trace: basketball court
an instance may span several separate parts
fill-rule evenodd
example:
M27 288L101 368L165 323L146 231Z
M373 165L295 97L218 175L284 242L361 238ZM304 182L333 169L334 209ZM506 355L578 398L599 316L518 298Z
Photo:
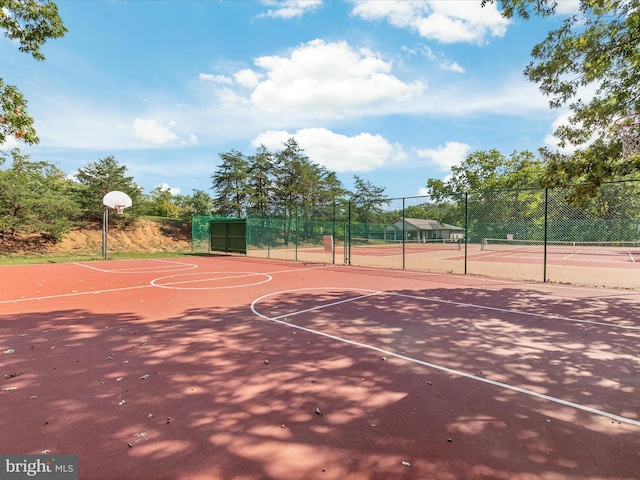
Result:
M2 370L0 450L6 453L79 454L79 478L86 479L394 479L586 479L633 479L640 470L640 406L638 402L640 292L573 287L441 274L433 274L224 256L2 267L0 309L0 350Z

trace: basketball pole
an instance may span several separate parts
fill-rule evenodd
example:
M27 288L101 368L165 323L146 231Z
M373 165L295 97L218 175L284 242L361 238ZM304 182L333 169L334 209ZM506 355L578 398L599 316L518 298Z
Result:
M103 212L103 221L102 244L102 249L103 259L106 260L108 259L108 229L109 207L105 206Z
M102 252L104 261L108 259L108 236L109 210L112 209L119 213L123 213L124 209L131 206L132 204L131 198L125 193L120 191L114 190L104 195L103 200L103 221L102 244Z

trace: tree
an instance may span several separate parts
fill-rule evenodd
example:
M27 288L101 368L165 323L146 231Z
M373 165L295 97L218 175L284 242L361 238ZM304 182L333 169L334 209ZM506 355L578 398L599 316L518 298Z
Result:
M171 192L169 187L160 185L156 187L149 193L146 208L148 214L168 218L180 218L181 208L176 201L176 199Z
M116 190L124 192L131 197L133 204L132 209L126 210L128 214L136 215L137 207L140 203L142 198L142 189L133 181L133 177L126 175L127 167L119 164L113 156L109 156L95 162L91 162L85 167L79 169L75 176L77 183L75 190L76 199L84 211L86 219L101 220L104 209L102 199L106 193Z
M0 232L3 238L14 238L20 234L40 234L50 239L58 240L70 229L73 219L79 215L79 208L69 193L71 185L65 174L54 165L46 162L31 161L29 155L22 155L18 149L11 150L12 166L0 171ZM0 152L0 166L8 159Z
M493 149L488 151L476 151L467 156L461 164L452 167L450 177L446 182L438 179L428 179L427 186L431 199L440 202L457 198L466 192L477 191L519 189L539 187L544 171L544 164L529 151L514 152L507 157L497 150Z
M242 217L246 211L248 195L248 169L249 165L245 155L234 149L229 152L219 154L222 161L215 173L212 176L212 189L216 191L217 195L214 199L216 212L222 214L229 216Z
M550 108L568 107L571 113L568 125L560 126L555 132L561 147L572 146L578 148L574 154L568 155L547 149L540 150L548 164L543 180L547 187L578 185L570 191L569 200L575 203L583 203L597 194L600 185L608 180L629 177L640 171L640 156L636 155L626 159L621 159L621 143L611 125L617 118L640 110L640 0L618 0L598 1L580 0L578 13L566 17L559 28L550 31L545 39L534 47L531 53L532 60L524 70L525 77L539 85L541 91L550 98ZM556 0L497 0L505 17L518 16L527 20L532 14L544 17L556 13ZM595 89L595 94L589 100L579 97L586 86ZM496 0L482 0L482 4L492 3Z
M345 189L343 184L338 178L335 172L324 169L322 181L324 188L322 192L323 199L326 203L331 204L336 203L346 198L349 192Z
M478 238L502 236L503 232L498 230L512 227L517 224L518 231L525 229L531 230L531 223L541 221L544 212L539 209L544 199L540 183L544 170L544 164L529 151L515 152L507 156L494 149L489 151L476 151L468 155L461 165L452 167L452 173L448 180L430 179L426 182L430 198L440 210L432 210L435 219L445 223L460 225L465 224L465 212L477 225L474 231Z
M354 184L355 190L351 195L353 216L352 220L364 223L375 223L378 217L383 211L383 206L389 204L390 200L385 193L385 187L378 187L354 174Z
M194 215L203 215L201 216L211 215L215 207L215 203L212 197L207 193L202 190L194 189L192 195L178 195L176 198L176 203L180 208L180 218L185 221L190 221Z
M300 147L296 140L292 137L284 143L284 148L275 154L276 163L274 183L274 195L276 207L279 213L289 220L295 216L295 212L298 207L305 205L305 201L309 199L311 194L309 185L311 181L312 175L310 171L311 163L308 157L304 154L304 150Z
M36 60L45 60L40 48L49 39L61 37L67 32L58 14L57 7L54 3L48 1L28 0L0 0L0 30L4 30L5 36L19 44L19 50L29 54ZM7 85L0 77L0 145L4 144L8 136L12 136L29 144L37 143L38 139L33 124L33 119L27 114L27 101L15 85Z
M273 153L269 152L265 146L261 145L256 151L256 153L248 158L249 163L248 174L248 207L253 213L253 215L264 217L268 216L272 194L275 158Z

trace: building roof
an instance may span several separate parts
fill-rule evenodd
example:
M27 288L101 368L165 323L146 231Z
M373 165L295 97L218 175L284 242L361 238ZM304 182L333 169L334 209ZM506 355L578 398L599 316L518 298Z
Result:
M451 230L456 230L463 231L464 228L453 225L441 223L436 220L408 218L404 218L406 224L416 227L419 230L442 230L446 229ZM404 219L400 218L391 223L394 225L401 224Z

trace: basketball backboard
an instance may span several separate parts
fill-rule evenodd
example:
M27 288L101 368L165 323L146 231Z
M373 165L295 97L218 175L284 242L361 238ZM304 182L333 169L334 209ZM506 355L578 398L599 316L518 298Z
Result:
M119 191L112 191L103 196L103 204L107 207L117 211L120 213L126 208L131 207L132 201L130 197L126 193Z

